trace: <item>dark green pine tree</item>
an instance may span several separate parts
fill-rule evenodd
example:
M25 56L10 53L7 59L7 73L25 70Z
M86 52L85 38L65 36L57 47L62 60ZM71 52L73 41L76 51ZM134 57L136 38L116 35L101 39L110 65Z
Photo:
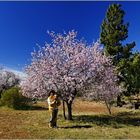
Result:
M124 23L124 17L125 13L124 10L121 9L121 5L119 4L113 4L111 5L110 5L107 11L106 16L101 26L100 41L104 46L105 52L105 54L113 57L113 64L117 67L118 71L119 83L123 82L125 83L127 79L128 77L129 79L127 72L129 71L123 70L130 66L129 65L128 62L130 61L131 57L133 57L132 49L134 48L135 44L135 42L129 43L131 44L126 44L124 45L123 41L125 41L127 39L128 35L128 31L129 23ZM121 103L121 96L118 96L117 100L117 104L119 107ZM122 76L119 76L120 75Z
M128 59L132 54L132 47L133 49L135 45L134 41L133 43L124 45L122 44L124 40L128 37L128 28L129 24L128 23L124 23L124 18L125 12L121 9L121 5L119 4L112 4L107 11L106 16L106 17L103 21L102 26L101 24L101 29L100 40L101 44L103 44L105 48L105 51L106 55L110 55L114 57L113 61L115 65L118 65L119 61L123 58L124 58Z

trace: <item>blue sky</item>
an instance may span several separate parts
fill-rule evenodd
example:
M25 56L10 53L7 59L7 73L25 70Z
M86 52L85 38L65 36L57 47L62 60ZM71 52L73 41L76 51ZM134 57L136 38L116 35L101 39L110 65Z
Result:
M106 11L108 7L112 2L106 1L98 2L94 1L86 2L46 2L14 2L8 2L0 2L0 64L12 69L18 70L22 70L25 65L30 63L31 55L30 55L33 50L36 46L36 42L37 43L42 46L44 45L45 41L49 40L49 36L47 34L47 30L52 30L56 32L61 32L70 30L75 29L78 33L78 38L84 37L88 43L91 43L99 38L100 30L100 26L105 16ZM135 41L137 45L135 49L140 51L140 2L136 1L136 2L129 1L125 2L120 2L114 2L122 4L122 9L124 9L126 13L125 17L125 21L130 23L129 30L129 36L126 42L130 42Z

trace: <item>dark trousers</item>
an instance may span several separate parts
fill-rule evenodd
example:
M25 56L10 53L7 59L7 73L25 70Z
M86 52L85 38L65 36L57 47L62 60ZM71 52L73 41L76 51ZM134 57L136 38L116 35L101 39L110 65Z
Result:
M57 126L57 119L58 109L53 109L55 110L50 111L51 115L50 122L51 127L53 127Z

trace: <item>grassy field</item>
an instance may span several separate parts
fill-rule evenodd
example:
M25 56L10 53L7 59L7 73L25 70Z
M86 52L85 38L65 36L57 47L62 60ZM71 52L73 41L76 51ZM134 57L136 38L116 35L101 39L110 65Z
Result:
M0 107L0 139L10 139L8 138L15 139L35 139L33 138L40 139L46 139L50 138L61 139L95 139L99 138L106 139L122 139L120 138L129 139L140 139L140 111L131 110L122 108L113 108L113 116L108 115L108 113L104 105L98 103L92 102L92 103L85 101L81 101L80 99L76 99L73 105L73 115L74 121L64 121L62 114L62 110L61 106L58 117L58 121L59 129L48 128L49 115L49 111L47 109L47 105L43 102L38 103L37 106L30 110L23 111L9 109L5 107Z

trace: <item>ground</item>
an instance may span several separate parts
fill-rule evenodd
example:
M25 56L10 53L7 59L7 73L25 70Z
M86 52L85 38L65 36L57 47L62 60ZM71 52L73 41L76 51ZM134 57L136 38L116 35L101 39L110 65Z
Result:
M49 116L49 112L47 108L47 104L44 102L39 102L36 107L29 110L15 110L4 107L0 107L0 139L10 139L8 138L17 139L35 139L33 138L40 139L46 139L50 138L61 139L88 139L98 138L109 139L122 139L120 138L127 139L140 139L140 110L136 111L136 110L121 108L113 108L113 114L109 116L104 104L100 103L91 102L83 101L80 99L76 99L73 105L73 115L74 121L64 121L62 113L62 106L59 110L58 121L59 128L57 129L49 128L48 126Z

